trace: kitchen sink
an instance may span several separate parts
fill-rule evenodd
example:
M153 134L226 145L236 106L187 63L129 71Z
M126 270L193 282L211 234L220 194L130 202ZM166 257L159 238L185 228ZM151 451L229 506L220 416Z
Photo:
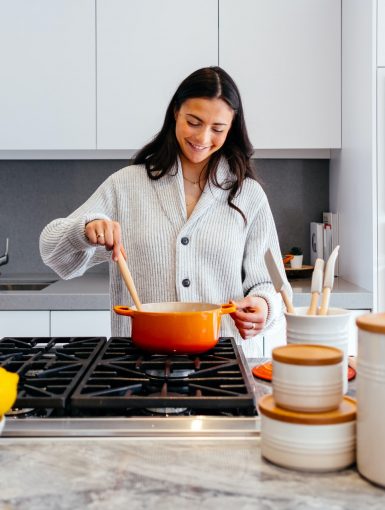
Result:
M56 281L40 282L24 282L0 283L0 291L36 291L41 290L47 287Z

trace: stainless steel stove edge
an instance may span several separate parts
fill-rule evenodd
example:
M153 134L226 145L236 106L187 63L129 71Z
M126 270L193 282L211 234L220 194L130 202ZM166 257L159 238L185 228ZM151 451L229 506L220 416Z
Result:
M209 416L177 417L168 416L166 417L139 417L129 418L119 417L97 418L60 418L44 419L36 418L29 420L7 418L2 436L7 437L117 437L141 437L162 438L166 437L217 438L260 438L260 417L213 417Z

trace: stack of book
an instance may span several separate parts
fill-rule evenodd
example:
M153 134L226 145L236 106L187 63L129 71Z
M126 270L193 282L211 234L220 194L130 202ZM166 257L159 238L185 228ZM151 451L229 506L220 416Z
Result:
M323 223L311 222L310 227L310 243L311 265L315 265L316 258L321 258L326 262L334 248L339 244L338 225L338 213L324 212L323 215ZM335 274L337 277L339 273L338 266L338 260L337 258L335 269Z

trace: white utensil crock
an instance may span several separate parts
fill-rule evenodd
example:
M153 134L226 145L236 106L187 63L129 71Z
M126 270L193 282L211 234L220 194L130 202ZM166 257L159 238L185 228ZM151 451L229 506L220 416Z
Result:
M348 337L350 313L348 310L337 308L328 308L328 315L307 315L308 307L296 307L295 314L285 313L287 328L286 336L288 344L314 344L330 346L338 348L344 353L343 365L343 392L346 393L348 389Z

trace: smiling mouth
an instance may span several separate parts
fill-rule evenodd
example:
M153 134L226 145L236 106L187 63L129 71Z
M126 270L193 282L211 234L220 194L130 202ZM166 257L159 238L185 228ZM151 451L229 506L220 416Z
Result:
M208 147L200 145L194 144L191 142L187 140L187 142L191 148L195 151L203 151L207 149L208 149Z

